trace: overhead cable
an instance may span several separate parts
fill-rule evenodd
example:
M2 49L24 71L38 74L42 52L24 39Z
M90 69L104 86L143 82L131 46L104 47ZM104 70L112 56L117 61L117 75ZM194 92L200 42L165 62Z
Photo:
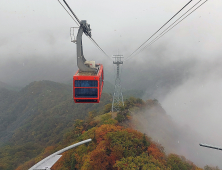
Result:
M162 32L154 39L148 44L138 51L134 56L137 55L148 47L152 45L154 43L160 38L167 33L173 28L181 22L196 10L206 2L207 0L205 1L200 5L192 11L186 16L183 18L181 18L185 15L196 6L203 0L200 0L187 11L175 21ZM133 56L129 57L128 57L126 61L133 57ZM178 21L179 20L181 21Z
M182 17L186 14L192 9L203 0L201 0L199 1L193 6L185 13L172 24L166 29L162 32L154 39L142 49L138 52L134 56L138 54L145 49L150 46L163 36L176 26L186 18L200 7L209 0L206 0L202 3L196 8L183 18ZM126 59L126 61L132 58L133 56L129 57ZM177 20L182 19L179 21Z
M80 20L78 18L69 6L66 2L65 0L63 0L63 1L69 9L74 16L80 25Z
M112 60L110 56L108 55L107 54L98 44L99 43L95 43L97 42L91 37L87 36L97 47L99 49L110 59Z
M142 42L142 46L141 44L133 53L131 53L129 57L131 56L138 50L148 41L158 32L167 24L179 13L189 4L193 1L191 0L184 6L172 17L163 25L152 35L151 34L151 38L150 36L143 44Z
M173 28L176 26L186 18L200 7L209 0L206 0L196 8L183 18L175 24L172 26L172 23L171 26L173 27L169 28L168 26L167 30L163 31L159 36L154 39L154 40L144 47L144 49L145 49L151 45L164 35L168 32ZM201 0L195 4L192 8L196 6L200 1L203 1ZM191 9L187 11L183 16L188 12L191 10ZM181 18L180 16L179 20Z
M71 15L68 11L60 1L60 0L57 1L61 4L61 5L66 11L70 16L76 23L78 26L80 25L79 22L76 21L72 15L71 17Z
M70 11L73 15L72 17L71 15L68 11L60 1L61 0L58 0L59 2L71 17L76 23L79 27L80 25L80 20L78 18L66 2L65 0L62 1L66 4L66 5ZM112 58L108 56L106 52L105 54L105 52L98 44L94 39L84 32L87 37L95 44L98 48L99 49L108 57L111 59Z

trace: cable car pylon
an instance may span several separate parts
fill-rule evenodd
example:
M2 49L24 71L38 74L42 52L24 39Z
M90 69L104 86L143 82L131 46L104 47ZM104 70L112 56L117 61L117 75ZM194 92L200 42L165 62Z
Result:
M121 85L120 70L120 65L124 63L123 62L121 59L123 58L123 55L113 55L114 60L113 63L117 65L117 69L115 83L115 89L113 95L112 108L112 112L116 112L120 111L121 106L124 106L122 91Z

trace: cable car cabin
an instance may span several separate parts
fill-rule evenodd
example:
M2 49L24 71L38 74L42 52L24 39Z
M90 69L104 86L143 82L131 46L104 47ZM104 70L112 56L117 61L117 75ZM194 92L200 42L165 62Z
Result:
M100 98L102 93L104 76L103 69L103 65L101 64L97 64L98 68L99 68L97 72L80 72L79 69L73 77L73 98L75 103L98 103L100 102Z

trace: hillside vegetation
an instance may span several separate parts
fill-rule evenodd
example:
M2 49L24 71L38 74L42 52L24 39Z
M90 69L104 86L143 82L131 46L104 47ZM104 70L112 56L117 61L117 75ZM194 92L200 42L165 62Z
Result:
M103 169L114 170L138 170L152 169L181 170L196 170L200 169L193 163L184 157L176 154L166 154L165 149L162 145L153 141L152 138L136 130L145 129L136 126L134 116L143 113L155 110L155 114L167 116L165 112L157 100L150 100L144 101L141 99L132 97L125 100L125 104L118 113L110 113L111 107L112 96L103 92L100 104L74 104L72 97L72 86L50 81L38 81L30 84L18 92L9 90L5 88L0 88L0 170L27 170L33 165L47 156L57 151L74 143L90 138L93 140L90 143L83 145L64 153L62 158L53 166L53 170L90 169L105 170ZM150 112L149 117L149 123L152 125L152 121L156 122L158 118ZM219 169L207 166L203 169L210 170ZM139 94L137 90L131 93ZM152 131L152 126L148 131ZM171 124L170 119L167 123Z
M65 133L73 128L74 121L77 119L85 119L87 116L89 111L94 110L100 112L106 104L111 102L111 96L107 94L102 94L102 102L99 104L74 104L72 97L72 86L50 81L40 81L36 82L33 82L18 92L9 90L4 88L0 88L0 169L9 170L15 169L19 164L29 160L41 153L44 148L51 145L58 144L63 138Z
M73 169L92 170L105 170L103 169L112 170L124 169L133 170L145 170L149 169L154 170L196 170L201 169L184 157L174 154L166 155L163 147L159 144L154 142L151 138L140 132L133 129L133 125L130 121L131 117L128 109L135 108L135 107L140 110L153 107L162 108L155 100L151 102L145 102L140 99L130 98L125 103L125 105L120 112L118 112L115 119L112 118L112 114L111 112L96 116L97 112L89 112L89 116L84 120L76 120L73 128L71 131L67 132L62 142L58 145L48 146L38 157L33 159L18 167L16 170L20 170L27 169L40 160L49 154L54 152L57 150L72 144L86 139L91 138L93 141L88 144L82 145L64 153L62 158L53 166L52 170L69 170ZM105 108L104 112L108 111L111 105L109 103Z

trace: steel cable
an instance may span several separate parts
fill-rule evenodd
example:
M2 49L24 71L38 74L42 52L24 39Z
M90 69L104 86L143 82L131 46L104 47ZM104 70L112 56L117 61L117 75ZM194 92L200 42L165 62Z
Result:
M110 59L112 60L110 56L108 55L107 54L98 44L92 37L87 36L98 48L99 49Z
M178 24L176 24L175 23L180 19L185 15L196 6L203 0L200 0L187 11L175 21L162 32L154 39L148 44L141 49L139 49L141 50L137 52L134 56L138 55L138 54L144 50L155 42L170 30L174 27ZM132 58L133 56L132 57L128 57L126 61ZM171 29L170 27L172 26L173 26ZM175 26L172 25L174 25L175 24L175 25Z
M66 2L65 0L62 1L66 4L66 5L73 15L72 17L71 15L68 11L60 1L61 0L58 0L58 1L66 11L76 23L79 27L80 25L80 20L78 18ZM97 47L99 49L108 57L111 59L107 54L106 52L105 54L105 52L98 44L94 39L84 32L85 34ZM75 20L74 18L75 16Z
M64 6L65 5L62 5L62 3L58 0L58 1L61 5L62 6L70 16L76 23L79 27L80 24L74 19L73 15L72 17L71 15L68 11Z
M200 7L209 0L206 0L196 8L183 18L177 23L174 25L168 30L164 33L160 34L160 37L157 37L159 38L154 41L150 43L150 45L145 46L145 48L149 47L151 45L164 35L177 25L181 22L186 18ZM201 1L203 0L199 0Z
M168 23L179 13L189 4L193 1L191 0L184 6L172 17L162 26L152 35L143 43L142 42L142 46L141 44L133 53L131 53L129 57L130 57L138 50L148 41L158 32ZM128 58L127 56L126 60Z
M205 1L196 8L183 18L182 17L186 14L198 4L203 0L201 0L199 1L193 6L185 13L172 24L166 29L162 32L154 39L142 49L133 56L135 56L145 49L150 46L154 43L164 35L170 31L170 30L176 26L186 18L200 7L205 3L209 0L207 0ZM127 60L124 61L126 61L134 57L132 56L133 57L128 57ZM182 19L179 21L177 20Z
M65 0L63 0L63 1L69 9L78 22L80 25L80 20L78 18L69 6L66 2Z

